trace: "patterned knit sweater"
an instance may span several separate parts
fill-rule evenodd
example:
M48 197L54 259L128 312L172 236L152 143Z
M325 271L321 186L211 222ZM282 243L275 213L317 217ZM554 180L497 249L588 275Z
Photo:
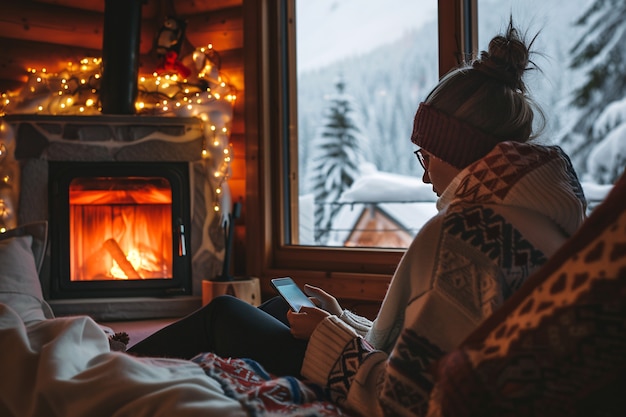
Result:
M374 323L345 310L341 317L330 316L320 323L310 339L302 369L304 377L325 387L334 401L363 416L394 415L425 415L432 384L431 367L437 359L457 346L482 320L488 316L562 245L584 220L586 205L580 184L567 156L558 147L505 142L496 146L489 154L464 169L456 176L437 202L438 214L420 230L398 266Z

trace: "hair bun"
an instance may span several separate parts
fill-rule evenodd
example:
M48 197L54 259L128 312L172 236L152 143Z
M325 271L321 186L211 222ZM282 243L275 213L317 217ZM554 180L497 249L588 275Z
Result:
M529 64L529 50L524 41L510 21L506 34L496 36L489 42L488 51L481 51L480 58L472 63L472 67L490 77L497 79L512 88L525 92L526 88L522 78Z

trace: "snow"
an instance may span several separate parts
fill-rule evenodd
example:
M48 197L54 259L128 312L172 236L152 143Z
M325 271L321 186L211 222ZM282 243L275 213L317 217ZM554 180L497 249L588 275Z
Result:
M374 205L381 211L401 225L404 230L414 235L421 229L423 225L437 213L436 203L437 197L430 185L422 182L421 177L414 177L379 171L370 163L365 163L359 168L363 175L355 181L349 189L343 193L338 201L342 204L332 222L330 238L325 244L329 246L343 246L346 240L352 232L363 212ZM299 218L300 245L315 245L314 234L314 200L312 194L300 195Z
M423 226L426 222L436 215L437 210L434 202L404 202L402 203L377 203L376 207L388 216L396 221L408 232L414 236ZM333 222L332 231L329 241L327 243L328 246L343 246L355 227L364 210L372 206L364 203L345 204L337 214Z
M613 186L612 184L608 185L604 185L593 182L587 182L583 181L581 184L583 188L586 198L591 202L599 202L603 200L609 193Z
M371 203L382 202L436 202L437 196L433 191L431 185L423 183L420 177L413 177L385 172L379 172L371 164L367 164L360 169L364 174L354 182L350 189L343 193L339 202Z
M397 40L405 31L420 27L423 23L433 19L437 11L437 0L420 0L420 13L402 13L398 15L397 10L408 10L415 9L415 0L393 0L366 2L359 0L297 0L296 17L299 33L309 33L314 35L298 41L298 71L308 71L326 66L340 58L346 58L346 51L350 51L354 55L365 53L381 45ZM369 22L372 16L376 16L376 25L358 23ZM344 24L352 28L348 33L343 28Z
M626 123L626 96L624 99L612 102L604 109L595 122L593 126L593 130L594 136L599 135L604 135L612 129L622 123ZM626 140L624 142L626 146Z
M333 232L327 244L331 246L342 246L353 230L363 211L374 206L401 225L403 229L414 235L421 229L423 225L437 213L436 203L437 197L430 184L424 184L420 178L379 171L372 164L366 163L359 167L363 175L355 181L349 189L343 193L339 201L344 204L336 215L332 225Z
M434 193L430 184L424 184L420 178L379 171L374 167L366 163L361 169L365 174L353 183L352 187L343 193L339 201L343 203L364 204L377 203L413 203L418 202L422 203L429 202L435 203L438 197ZM591 181L581 181L582 186L587 200L598 202L603 200L612 188L612 184L601 184ZM597 159L609 158L613 150L608 145L607 150L599 155ZM612 142L626 142L626 123L622 128L624 136Z
M359 178L340 198L339 202L343 204L333 220L331 238L325 245L332 246L343 246L346 240L350 235L364 210L374 205L400 224L406 230L415 235L427 221L437 214L436 203L437 197L430 184L425 184L419 178L378 171L370 165L366 164L361 168L366 174ZM300 244L315 244L313 237L313 199L311 195L300 196ZM603 185L587 181L581 183L584 192L589 204L589 209L594 209L608 194L612 188L612 184Z
M619 169L623 171L626 164L626 123L622 123L610 131L600 143L595 146L591 152L587 164L588 170L586 177L602 183L612 183L612 179L616 176L614 170Z

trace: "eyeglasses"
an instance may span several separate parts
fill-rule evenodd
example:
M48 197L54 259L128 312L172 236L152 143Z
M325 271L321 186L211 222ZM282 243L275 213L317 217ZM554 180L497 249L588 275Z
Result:
M429 162L429 155L422 152L422 149L417 149L419 150L414 151L414 153L423 169L426 171L428 170Z

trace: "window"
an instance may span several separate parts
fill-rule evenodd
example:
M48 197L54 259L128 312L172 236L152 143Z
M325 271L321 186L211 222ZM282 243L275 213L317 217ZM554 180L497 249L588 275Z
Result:
M430 186L421 181L421 169L413 155L414 146L410 141L413 117L419 103L438 80L437 1L392 0L383 2L377 0L345 1L321 1L295 0L295 23L297 117L298 181L291 193L298 196L297 212L291 212L292 224L291 243L299 245L406 248L422 225L436 213L436 197Z
M381 87L366 93L352 91L353 84L364 83L365 75L349 72L344 66L351 63L376 69L406 65L403 69L408 73L416 64L394 62L389 41L369 53L356 50L334 65L326 65L330 51L341 44L343 36L325 37L326 26L334 23L330 18L316 17L308 29L298 9L317 3L339 7L348 2L308 2L304 0L264 0L246 3L246 40L260 49L248 48L246 63L246 98L254 97L246 119L247 149L247 167L253 174L247 176L249 207L255 207L254 219L246 220L250 272L262 276L292 275L294 279L320 285L340 297L377 299L384 294L388 280L403 253L402 247L408 240L393 216L375 220L395 232L398 244L379 245L363 230L310 227L316 206L311 203L311 187L306 182L313 160L314 141L305 142L302 137L315 137L324 126L323 121L330 114L340 115L352 105L359 108L367 117L366 104L375 101L384 101L398 92L382 87L393 83L367 81L367 86ZM398 145L398 156L370 155L376 170L421 179L421 171L409 140L412 118L417 105L435 84L437 77L456 65L464 57L486 47L486 41L497 31L505 28L510 12L519 24L538 23L547 44L553 41L551 33L570 28L575 15L559 14L559 9L548 2L520 0L500 3L494 0L459 0L428 5L424 2L408 1L406 7L395 6L401 13L419 15L436 12L436 24L420 48L430 62L424 64L424 83L406 84L402 111L386 113L387 118L359 121L368 127L359 131L375 137L375 121L392 117L406 118L406 125L396 121L391 129L398 129L396 136L407 145ZM554 142L571 120L560 119L547 127L547 137ZM563 74L548 81L557 85L559 94L573 88L575 79ZM351 232L360 233L365 245L350 246L349 240L338 239L338 235L348 236ZM557 109L555 95L542 104L549 120ZM552 58L561 65L569 56L564 44L548 53L563 53ZM330 201L327 207L342 207L348 211L358 205L352 201ZM582 12L587 0L576 0L567 10ZM380 208L380 199L359 206L359 216L375 205ZM398 161L393 167L377 165L378 158ZM307 40L300 30L311 30L318 43ZM319 50L311 55L302 50L308 42ZM558 39L572 41L576 33L571 32ZM315 15L313 10L302 9L306 17ZM368 218L356 216L358 220L367 225ZM356 25L372 27L362 19ZM356 101L340 100L349 94ZM325 75L320 68L333 69ZM305 76L315 79L316 83L305 80ZM353 126L344 117L345 127ZM345 26L346 33L357 33ZM531 88L540 90L545 87L535 85ZM382 2L388 8L394 2ZM347 25L349 21L344 19L339 22ZM568 106L562 99L559 104ZM571 142L579 136L572 135Z
M246 265L248 273L264 278L290 275L297 281L319 285L341 298L380 300L386 290L388 282L404 252L403 248L380 248L368 247L342 248L300 244L298 211L300 204L298 192L299 184L297 114L297 73L295 55L295 0L262 0L253 2L244 2L246 101L246 212ZM455 2L443 2L439 5L437 25L451 29L445 33L438 30L438 54L433 52L431 59L438 64L439 74L457 64L459 46L463 51L466 38L457 36L465 27L461 12L467 0ZM414 166L414 174L418 179L422 172L410 146L408 130L404 138L408 146L405 156L407 163ZM416 95L406 127L410 129L420 94ZM267 281L261 280L266 290L270 291ZM385 56L377 55L376 59L385 61ZM436 81L437 74L433 74L432 82Z

